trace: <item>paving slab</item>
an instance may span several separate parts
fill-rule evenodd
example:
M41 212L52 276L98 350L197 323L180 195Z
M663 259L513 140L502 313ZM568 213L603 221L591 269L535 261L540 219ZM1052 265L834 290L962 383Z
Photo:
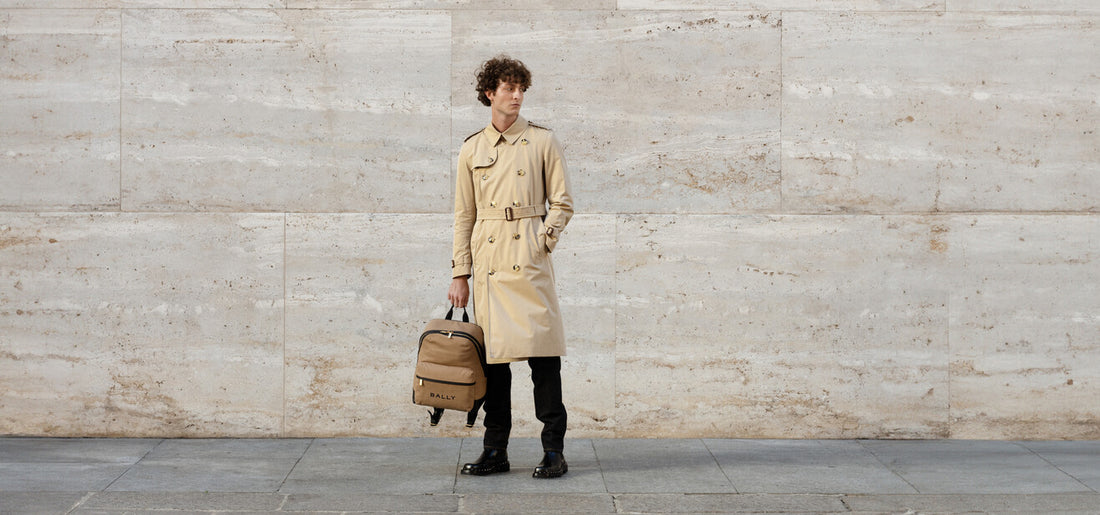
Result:
M1012 442L996 441L928 440L924 441L861 441L884 465L904 479L922 494L1019 494L1075 492L1090 491L1082 483L1051 465L1025 447Z
M918 493L915 489L881 463L866 449L857 442L838 440L703 440L739 493L822 493Z
M0 513L5 514L30 513L65 513L72 509L84 498L90 494L83 492L5 492L0 495Z
M449 494L417 494L405 495L383 494L372 494L354 491L326 494L293 494L288 496L281 510L293 512L334 511L345 512L441 512L459 512L460 496Z
M107 492L96 492L79 505L82 510L122 510L126 511L145 510L241 511L246 510L273 511L278 510L285 500L285 496L272 493L231 493L192 491L184 492L132 492L111 491Z
M455 493L607 493L606 486L590 440L574 439L567 440L564 452L569 469L563 477L548 479L536 479L532 477L533 469L541 460L544 454L540 440L533 438L513 438L509 443L508 453L511 471L487 476L471 476L458 474L455 484ZM475 461L483 451L482 438L466 438L463 442L459 465Z
M165 515L167 512L160 510L129 510L121 511L110 509L88 509L78 508L72 511L68 515L161 515ZM171 515L210 515L216 512L207 511L182 510L178 511L170 511ZM234 515L245 515L238 512L234 512Z
M296 459L272 459L208 458L202 459L164 458L160 459L146 459L134 465L105 490L112 491L167 492L276 492L296 463Z
M615 513L616 509L612 496L608 494L581 494L563 493L550 495L541 494L465 494L462 499L462 511L470 513Z
M592 440L608 492L615 493L736 493L735 489L703 442L697 439L676 440L656 439L620 439L616 440Z
M462 442L461 438L333 438L329 439L315 439L302 457L303 462L340 460L379 463L413 463L430 460L435 461L445 461L452 464L457 460Z
M180 459L300 459L313 440L307 439L171 439L160 442L144 458L151 460Z
M1092 490L1100 493L1100 441L1045 441L1041 442L1019 442L1024 446L1038 454L1044 459L1062 471L1070 475Z
M163 441L159 439L101 438L32 438L8 437L0 439L0 463L14 462L25 463L135 463Z
M748 512L765 513L785 512L790 513L827 513L848 511L841 500L840 496L823 495L771 494L616 494L615 501L620 512L635 513L740 513Z
M73 492L86 492L103 490L125 473L132 466L128 464L102 463L0 463L0 492L48 492L52 491Z
M462 440L455 438L352 438L348 439L318 439L313 442L279 491L284 494L355 492L370 494L453 494L459 450Z
M1042 513L1073 511L1083 511L1096 514L1100 508L1100 493L1062 493L1060 494L986 494L980 495L968 494L946 495L862 495L844 496L843 500L852 511L860 511L898 513L915 512L926 513L930 512L961 513L967 512Z

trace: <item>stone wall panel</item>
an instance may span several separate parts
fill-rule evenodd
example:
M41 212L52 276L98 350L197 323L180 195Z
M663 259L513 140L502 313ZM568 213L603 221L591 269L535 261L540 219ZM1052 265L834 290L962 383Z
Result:
M120 18L117 11L79 10L13 10L0 11L0 132L0 211L62 210L118 210L120 162L119 70Z
M0 325L0 434L28 434L54 436L278 436L282 429L282 215L8 214L0 216Z
M475 10L492 9L518 11L577 10L590 10L611 9L615 8L615 0L286 0L289 8L334 9L424 9L447 10Z
M626 10L676 10L680 11L722 9L727 10L750 11L908 11L936 12L944 10L947 0L731 0L618 0L619 8Z
M963 438L1008 439L1041 439L1045 438L1100 439L1100 408L1094 400L1100 397L1100 363L1095 358L1100 350L1100 217L1093 215L1047 216L974 216L952 218L943 239L949 246L952 265L946 277L953 286L950 301L952 436Z
M1049 12L1091 14L1100 13L1100 5L1090 0L1047 0L1040 2L1025 0L949 0L947 7L947 11L973 11L996 12Z
M412 377L418 336L429 319L444 317L447 308L446 293L450 283L451 217L446 215L344 215L302 214L288 219L287 402L287 432L288 436L397 435L468 435L463 414L449 413L438 428L427 425L426 408L411 404ZM613 328L611 283L597 279L611 273L614 226L612 218L581 216L572 221L554 255L563 265L557 267L563 314L567 321L568 354L563 371L564 388L573 415L571 428L583 435L606 433L608 416L613 406ZM524 363L514 364L515 434L537 436L531 403L529 372Z
M939 437L948 435L947 286L936 280L935 272L944 260L936 223L918 217L834 216L634 216L621 217L616 281L619 294L616 355L616 435L622 437L701 435L717 437Z
M434 429L409 398L416 340L425 322L446 312L455 162L462 140L490 120L472 88L477 65L500 52L524 60L535 74L523 113L554 130L565 146L577 211L554 255L568 348L562 375L573 437L1097 438L1097 273L1100 89L1095 77L1100 7L1090 0L592 0L49 0L0 0L0 434L64 436L477 436L452 412ZM537 437L527 365L512 366L516 437Z
M798 212L1059 211L1096 210L1100 179L1091 166L1099 159L1095 121L1100 114L1100 90L1090 74L1100 36L1093 19L1051 16L957 14L932 17L919 14L831 14L801 12L784 14L783 195L784 209Z
M123 87L124 130L123 209L132 210L448 212L448 105L449 19L443 15L364 11L180 10L124 10Z
M730 213L777 209L779 202L778 144L779 108L779 15L764 13L694 12L684 13L613 12L517 13L455 12L454 17L454 61L452 75L454 110L453 145L457 148L468 135L487 124L487 110L477 102L473 82L479 63L502 51L524 61L533 71L533 84L525 99L525 117L554 129L565 146L579 212L594 213L647 212Z
M451 218L446 215L377 214L290 214L287 225L287 436L393 435L404 434L431 436L424 410L411 405L412 378L417 341L426 321L444 316L449 275Z

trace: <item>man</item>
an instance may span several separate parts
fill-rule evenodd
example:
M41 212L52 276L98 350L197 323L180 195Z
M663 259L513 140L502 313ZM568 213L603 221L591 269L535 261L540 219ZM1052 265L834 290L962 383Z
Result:
M525 92L531 84L530 71L520 62L501 55L484 63L477 76L478 99L491 109L491 124L466 139L460 151L457 169L452 276L448 297L453 306L465 307L472 292L476 319L485 331L487 362L487 391L484 407L484 451L476 462L464 464L463 474L486 475L510 470L507 448L511 425L511 362L527 361L532 371L536 417L544 424L541 437L545 455L532 474L537 478L561 477L568 469L563 454L567 417L561 394L560 359L565 353L564 338L550 255L573 212L561 146L551 131L529 122L519 115Z

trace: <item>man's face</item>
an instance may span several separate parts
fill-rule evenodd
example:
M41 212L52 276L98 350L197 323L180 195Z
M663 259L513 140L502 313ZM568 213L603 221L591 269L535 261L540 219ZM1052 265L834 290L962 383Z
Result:
M496 113L507 116L518 116L523 100L524 94L524 90L520 85L510 82L501 81L495 91L486 92L486 96L490 99L492 110Z

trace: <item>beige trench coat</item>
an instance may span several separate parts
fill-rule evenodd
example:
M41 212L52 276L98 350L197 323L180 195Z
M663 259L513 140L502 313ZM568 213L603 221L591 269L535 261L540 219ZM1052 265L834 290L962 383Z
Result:
M565 341L550 254L573 213L572 200L561 146L550 130L531 124L521 116L502 134L491 125L465 140L460 152L457 168L452 277L472 276L471 293L476 321L484 329L488 363L504 363L535 357L565 355Z

